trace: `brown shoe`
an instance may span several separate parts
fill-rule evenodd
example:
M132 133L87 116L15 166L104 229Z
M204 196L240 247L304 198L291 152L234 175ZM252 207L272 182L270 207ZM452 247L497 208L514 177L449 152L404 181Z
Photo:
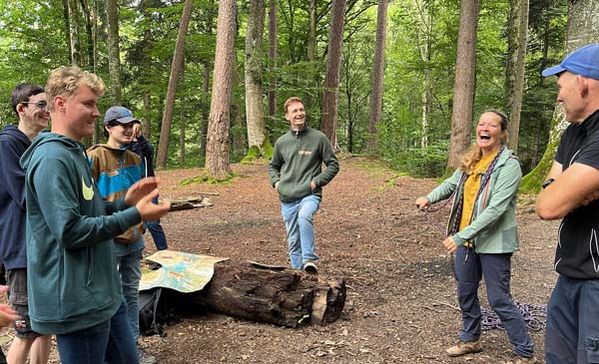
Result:
M459 342L455 345L447 349L446 350L446 354L451 357L455 357L473 353L477 353L482 351L482 344L480 339L476 341L470 341L466 342L462 341Z
M529 364L536 363L537 361L535 357L520 357L513 363L516 364Z

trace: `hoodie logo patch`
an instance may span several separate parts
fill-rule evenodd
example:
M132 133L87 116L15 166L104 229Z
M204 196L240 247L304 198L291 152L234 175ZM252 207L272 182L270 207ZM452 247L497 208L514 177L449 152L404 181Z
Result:
M90 201L92 200L94 196L94 192L92 187L91 186L87 186L83 177L82 175L82 193L85 200Z
M311 155L312 153L312 151L308 150L299 150L298 153L300 155Z

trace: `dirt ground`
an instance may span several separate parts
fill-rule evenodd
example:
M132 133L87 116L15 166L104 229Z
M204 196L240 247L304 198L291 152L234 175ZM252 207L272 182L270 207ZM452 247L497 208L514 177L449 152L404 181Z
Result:
M403 177L365 158L342 158L340 173L325 190L321 208L315 220L320 274L329 277L346 277L348 290L344 312L338 321L327 326L309 326L293 329L240 320L216 314L189 316L167 327L165 337L143 337L140 344L161 363L486 363L508 363L514 359L505 331L491 330L483 333L483 353L454 359L444 356L444 349L454 343L460 326L451 259L441 246L448 208L426 214L415 208L414 199L429 192L438 182L434 180ZM162 180L161 197L180 198L203 192L216 192L212 207L173 212L162 221L170 249L287 266L285 234L277 195L268 182L265 162L249 165L234 165L233 169L239 175L231 184L218 186L203 184L181 186L180 180L200 174L198 169L177 170L160 173ZM521 203L518 216L522 249L512 258L512 295L520 303L545 304L557 277L552 268L557 222L540 221L528 204ZM543 331L532 333L539 362L543 363ZM153 240L147 235L147 254L154 252ZM483 288L480 300L488 307Z

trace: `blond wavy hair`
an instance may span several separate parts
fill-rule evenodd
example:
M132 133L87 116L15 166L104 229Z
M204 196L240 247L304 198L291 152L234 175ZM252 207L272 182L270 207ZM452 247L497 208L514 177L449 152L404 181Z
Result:
M61 96L68 98L72 96L80 86L87 86L98 96L102 96L105 91L105 85L101 78L93 73L86 71L84 71L77 67L69 67L63 66L56 69L51 72L46 85L45 88L49 111L54 111L54 103L53 101L56 96Z
M482 151L480 147L475 143L473 143L462 157L460 163L459 169L464 172L468 172L479 162L482 157ZM502 112L497 110L489 110L482 113L481 116L487 113L492 113L499 117L502 134L501 135L501 145L507 144L509 137L507 127L508 129L508 119L506 115Z
M287 99L284 104L284 113L286 114L288 110L288 108L291 103L298 102L304 105L304 103L300 97L291 97Z

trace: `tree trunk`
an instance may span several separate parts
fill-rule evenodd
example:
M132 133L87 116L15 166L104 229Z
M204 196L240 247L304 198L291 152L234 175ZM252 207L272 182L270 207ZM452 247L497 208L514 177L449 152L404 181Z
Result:
M92 14L93 24L93 72L97 74L98 56L98 49L97 45L98 35L99 30L98 29L98 19L99 15L98 2L97 0L92 0L93 2Z
M218 13L216 47L213 80L212 95L206 145L206 167L209 173L213 178L220 179L228 178L231 173L229 161L229 150L228 137L230 125L230 110L232 90L232 76L234 60L234 46L236 23L236 5L234 0L220 0L218 4Z
M184 165L185 161L185 134L186 136L185 129L186 125L184 114L184 104L180 105L180 118L179 141L179 161L180 165Z
M525 79L524 79L528 24L529 0L510 0L510 7L508 23L508 46L506 71L505 104L506 110L509 120L508 128L509 136L508 147L517 154L519 141L519 132L523 94Z
M151 137L151 123L150 119L151 101L151 97L149 91L144 91L143 98L143 111L144 115L143 126L143 134L149 141Z
M95 41L93 31L92 17L90 11L89 7L86 0L79 0L85 19L85 24L87 39L87 46L88 68L90 70L95 71Z
M275 118L277 111L277 95L276 91L277 83L276 69L277 65L278 34L277 19L277 13L276 0L270 0L269 7L269 62L270 84L268 95L268 113L271 118Z
M122 105L122 100L121 75L120 66L119 32L119 25L118 4L117 0L107 0L106 4L107 8L108 41L109 57L110 89L112 105Z
M262 45L265 11L265 5L264 0L250 1L250 13L248 19L248 27L245 40L245 82L246 96L245 100L246 106L247 131L248 143L248 153L246 158L253 159L262 155L263 151L263 146L266 140L266 132L264 119L262 77L262 62L263 56Z
M584 45L591 43L596 43L599 38L599 18L595 15L599 13L599 2L594 0L578 0L569 2L568 13L568 19L566 47L564 55ZM563 132L568 124L565 119L565 115L560 103L556 107L551 125L549 140L542 158L538 165L528 174L524 177L522 182L521 191L528 192L534 192L539 191L542 183L552 165L559 141Z
M230 155L237 157L243 153L247 144L246 137L246 128L243 122L242 113L242 103L239 96L233 93L231 99L231 108L229 141L230 149ZM240 83L239 73L235 63L236 59L234 56L233 59L234 63L232 67L233 73L233 78L231 88L232 90L237 88Z
M207 60L203 65L202 90L202 109L201 113L202 117L202 122L200 134L200 156L204 158L205 162L206 154L206 148L207 134L209 119L209 115L210 93L209 95L210 87L210 73L212 66Z
M382 107L384 72L384 63L385 45L387 22L387 16L388 0L379 0L377 11L376 45L373 65L372 78L372 83L371 106L368 128L369 134L369 141L368 146L370 151L375 152L377 145L377 126L381 119Z
M477 20L479 11L479 4L478 0L460 0L460 20L457 47L457 55L455 71L454 96L451 123L451 134L448 164L448 170L452 170L458 167L461 157L470 145L471 135L470 137L472 120L475 86L475 79Z
M332 145L336 147L336 130L337 124L338 94L341 60L341 52L343 44L343 34L346 0L333 0L331 22L327 58L322 111L322 117L320 126L322 131L329 139Z
M307 57L309 62L314 62L316 58L316 39L317 33L316 35L317 29L317 0L310 0L310 5L309 12L310 18L307 51Z
M421 123L422 134L421 139L421 148L427 148L429 144L429 138L433 97L433 86L431 60L434 12L434 0L427 1L419 0L416 4L418 15L418 24L417 36L424 41L419 46L420 56L423 63L423 81L422 100Z
M324 281L314 276L295 270L288 269L284 267L269 266L248 262L238 262L227 260L215 264L213 277L210 282L201 293L196 295L198 301L216 311L227 315L249 320L269 323L289 327L295 327L309 323L322 325L337 320L340 316L344 307L346 296L346 288L344 279Z
M173 117L177 83L180 73L182 72L185 46L185 37L189 26L193 4L193 0L185 0L184 7L178 32L171 69L165 102L165 107L161 125L160 138L157 156L157 162L156 164L158 168L165 169L167 162L171 128Z
M68 11L70 20L69 23L69 33L71 56L71 64L74 66L82 66L81 57L79 37L79 21L78 6L76 1L72 0L67 0Z
M64 29L63 29L65 36L65 43L69 50L69 61L72 65L72 55L73 53L71 41L70 8L69 4L69 0L62 0L63 10L63 23Z

